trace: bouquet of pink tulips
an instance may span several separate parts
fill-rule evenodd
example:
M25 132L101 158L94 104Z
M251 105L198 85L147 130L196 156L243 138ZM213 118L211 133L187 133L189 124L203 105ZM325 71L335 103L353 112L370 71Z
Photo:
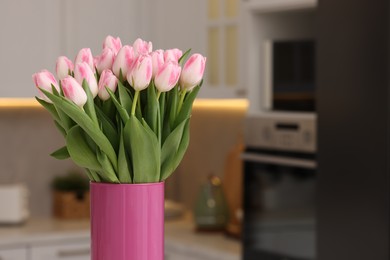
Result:
M40 93L36 100L51 113L56 126L63 135L67 144L51 155L58 159L70 158L79 166L85 168L89 178L94 182L127 183L147 183L164 181L178 166L184 155L189 143L189 123L193 102L202 84L206 58L199 54L189 55L190 51L183 53L178 49L152 51L152 43L137 39L132 46L128 45L123 46L120 39L108 35L103 44L103 50L100 56L93 57L90 49L86 48L79 51L74 64L65 56L59 57L56 64L56 72L59 82L47 69L33 75L33 80Z

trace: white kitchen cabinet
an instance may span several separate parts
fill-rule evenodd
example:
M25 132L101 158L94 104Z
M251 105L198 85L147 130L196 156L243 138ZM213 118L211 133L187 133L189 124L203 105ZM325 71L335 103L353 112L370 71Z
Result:
M160 0L144 0L147 4L151 14L148 18L151 38L156 48L164 49L173 48L178 48L184 51L191 48L193 53L200 53L207 57L207 61L203 87L199 93L199 98L241 98L245 97L245 90L241 78L241 72L239 63L240 55L240 36L239 21L241 13L239 9L240 4L240 0L201 0L197 1L189 0L172 0L168 1ZM210 4L218 2L216 6L217 12L220 14L217 19L210 18ZM229 9L228 5L233 6L234 11L231 16L227 15L225 10Z
M37 93L31 78L32 74L44 68L53 70L56 58L60 53L62 39L63 35L61 31L61 19L60 0L2 0L0 11L0 33L1 37L0 48L0 77L1 81L0 90L0 97L33 97Z
M134 0L112 0L108 2L104 0L65 0L2 0L0 11L0 33L1 37L0 48L0 97L35 97L37 93L31 78L32 74L43 69L55 72L55 63L58 56L66 55L73 61L79 49L87 47L91 48L95 57L100 54L104 38L109 34L121 37L124 43L131 44L139 36L143 36L147 30L144 25L136 20L146 14L141 12L142 1Z
M109 2L105 0L68 0L63 2L63 8L65 15L63 24L65 35L64 54L73 59L79 50L87 47L91 49L94 56L99 55L102 50L103 41L107 35L111 35L115 37L120 37L123 44L132 44L136 38L142 36L143 24L136 19L147 14L142 12L142 1L134 0L110 0Z
M90 260L90 244L87 242L81 242L83 243L59 244L55 245L51 245L33 246L31 249L31 260Z
M27 249L22 247L20 248L4 249L0 249L0 260L27 260Z

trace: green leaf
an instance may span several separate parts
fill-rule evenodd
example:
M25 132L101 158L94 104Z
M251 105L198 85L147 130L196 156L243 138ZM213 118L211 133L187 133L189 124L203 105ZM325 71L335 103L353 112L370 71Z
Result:
M59 109L58 109L56 105L54 104L60 119L59 121L66 132L67 132L75 125L71 118L65 113ZM53 84L52 87L52 95L63 98L54 86ZM63 92L62 89L62 85L61 88L61 93ZM47 94L46 96L48 97Z
M161 179L163 180L167 178L176 168L178 166L177 161L177 157L180 156L179 151L180 145L184 142L183 137L186 137L184 132L187 128L189 120L188 118L182 122L179 126L175 128L172 132L166 139L162 147L161 154L161 163L162 167L161 172ZM181 160L182 156L180 159Z
M97 128L93 122L78 106L66 99L62 97L58 97L44 90L42 90L47 97L54 103L56 107L63 111L79 125L91 138L100 148L108 157L113 165L114 169L117 169L117 160L115 151L106 136Z
M129 115L123 106L120 104L115 95L110 89L106 87L106 89L110 96L114 104L117 109L122 120L125 125L128 120L129 120Z
M68 159L70 156L68 150L66 146L63 147L57 150L51 154L49 155L59 160L61 160Z
M90 169L96 171L100 171L102 168L99 162L97 161L95 153L89 146L84 137L84 132L80 126L74 126L68 133L66 139L67 149L69 153L71 158L78 166Z
M60 96L60 94L56 88L53 84L51 84L52 92L54 95L59 96ZM62 89L61 82L60 80L60 84L61 94L63 94Z
M99 126L99 125L95 109L94 99L91 92L88 84L86 80L84 79L82 83L82 87L84 90L87 96L87 101L85 105L84 104L84 109L86 113L92 120L96 125L98 128Z
M119 181L116 175L112 165L106 154L105 155L102 151L98 150L97 153L97 159L101 165L102 167L102 171L98 172L100 176L104 181L112 183L119 183Z
M133 167L133 183L141 183L158 182L160 177L160 150L159 143L155 134L146 126L146 127L133 115L131 115L129 120L125 126L124 131L124 137L130 137L123 140L126 148L130 148L131 152L131 156Z
M145 119L148 124L154 133L157 133L158 129L157 127L158 119L158 112L159 106L157 98L155 86L152 82L149 87L147 89L147 104L145 116Z
M54 123L57 128L61 134L62 134L65 138L67 134L65 129L63 127L58 121L54 120Z
M133 100L126 88L119 80L118 84L119 100L122 106L127 112L129 116L131 113L131 111Z
M169 100L167 106L169 109L169 120L170 128L173 129L177 113L178 99L178 86L175 86L169 93Z
M184 62L187 58L191 51L191 49L189 49L179 58L178 62L180 66L182 66Z
M188 93L184 100L184 102L180 111L176 119L175 120L174 127L172 128L174 128L179 125L179 124L185 120L190 117L193 103L199 91L201 86L199 85L198 84L192 91Z
M161 94L159 99L160 111L160 118L161 122L164 122L165 114L166 97L166 93L164 92L162 93Z
M101 125L103 132L109 140L114 149L117 150L119 149L119 141L118 134L115 128L115 126L112 122L103 112L100 108L96 107L97 116L101 124Z
M61 124L61 121L57 111L54 105L43 100L37 97L34 98L51 114L55 121L56 121Z
M101 179L96 172L86 168L85 169L90 180L90 181L97 182L101 182Z
M131 169L127 159L126 151L124 145L123 135L121 132L120 138L120 142L118 158L118 173L119 181L122 183L132 183L132 176Z
M108 99L102 102L101 107L101 108L104 113L105 114L106 114L108 118L115 118L115 117L117 113L116 108L111 98ZM97 100L99 99L94 99Z

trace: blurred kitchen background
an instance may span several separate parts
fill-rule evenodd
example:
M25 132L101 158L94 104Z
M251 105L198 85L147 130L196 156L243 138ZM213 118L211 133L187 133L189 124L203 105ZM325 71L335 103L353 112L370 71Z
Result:
M89 260L88 192L79 177L82 171L69 160L59 161L48 155L65 144L50 116L33 98L37 93L31 78L32 74L44 68L54 72L56 57L66 54L72 61L80 48L90 47L94 56L100 54L104 38L108 35L121 38L123 44L132 44L137 37L153 42L153 49L179 48L184 51L190 48L208 57L204 84L192 110L190 146L180 166L166 183L166 260L204 260L231 259L288 260L389 259L389 186L388 182L389 88L388 76L390 7L388 1L285 0L54 0L3 0L0 4L0 134L0 260Z

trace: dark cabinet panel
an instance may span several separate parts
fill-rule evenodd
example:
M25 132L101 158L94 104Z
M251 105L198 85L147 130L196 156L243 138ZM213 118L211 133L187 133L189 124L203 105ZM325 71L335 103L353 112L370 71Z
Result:
M389 44L389 0L360 0L356 1L320 0L318 15L318 41L317 56L318 94L319 142L318 162L319 168L318 248L318 260L344 260L349 259L360 260L389 260L389 130L389 100Z

